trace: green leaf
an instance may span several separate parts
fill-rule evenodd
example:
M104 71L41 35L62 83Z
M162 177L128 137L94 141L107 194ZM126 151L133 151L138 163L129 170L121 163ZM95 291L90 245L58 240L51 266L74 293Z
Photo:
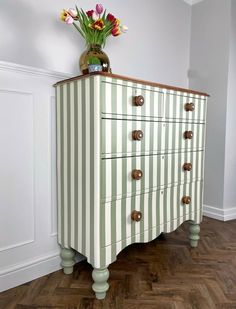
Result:
M75 8L76 6L77 14L80 15L80 12L76 4Z
M81 35L81 36L85 38L85 36L83 32L81 30L77 25L76 23L75 25L75 21L73 24L74 26L78 31Z
M106 15L106 8L102 16L102 18L105 22L106 19L105 17Z

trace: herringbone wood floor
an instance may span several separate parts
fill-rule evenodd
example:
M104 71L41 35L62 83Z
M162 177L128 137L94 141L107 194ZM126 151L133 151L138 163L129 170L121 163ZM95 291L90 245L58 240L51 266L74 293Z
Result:
M197 309L220 308L225 309L236 308L236 221L222 222L211 219L204 218L201 228L201 240L197 249L190 249L187 238L188 223L184 224L174 232L147 244L134 244L123 250L118 257L117 261L110 266L110 289L105 300L101 301L96 300L91 290L91 266L84 261L76 265L73 275L64 275L61 270L0 294L0 309L28 309L32 308L57 309L172 309Z

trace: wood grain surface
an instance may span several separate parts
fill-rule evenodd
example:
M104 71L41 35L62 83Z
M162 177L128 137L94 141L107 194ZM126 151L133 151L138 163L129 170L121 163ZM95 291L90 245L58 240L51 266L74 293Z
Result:
M77 80L88 77L89 76L95 75L99 75L116 79L121 79L126 81L130 81L136 83L144 84L145 85L149 85L155 87L164 88L170 90L181 91L189 93L201 95L209 97L209 94L202 92L185 88L177 87L169 85L148 81L143 80L129 77L121 75L108 73L106 72L96 72L94 73L93 73L82 75L77 76L67 79L58 82L53 86L55 86Z

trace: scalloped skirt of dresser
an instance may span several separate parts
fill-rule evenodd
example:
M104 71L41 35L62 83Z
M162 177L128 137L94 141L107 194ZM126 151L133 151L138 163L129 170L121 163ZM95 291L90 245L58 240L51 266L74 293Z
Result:
M186 213L182 216L165 223L159 224L161 225L156 226L144 231L143 232L121 240L101 248L100 253L100 262L99 267L105 267L115 261L117 256L123 249L131 244L136 243L145 243L151 241L155 239L163 232L168 233L174 231L178 227L185 221L192 221L198 224L202 221L202 212L199 208L196 212Z

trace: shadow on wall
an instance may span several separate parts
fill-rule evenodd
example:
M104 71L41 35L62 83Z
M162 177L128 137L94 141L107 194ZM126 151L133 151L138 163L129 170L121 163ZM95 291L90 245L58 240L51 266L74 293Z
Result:
M48 69L58 70L58 63L62 58L75 59L76 63L80 54L85 48L84 43L75 31L72 31L61 22L59 18L60 10L56 4L54 9L40 5L37 1L17 0L19 1L9 0L1 0L0 7L0 24L1 32L0 55L0 59L6 61L35 66ZM71 68L68 66L64 67L62 66L61 71L70 72ZM72 64L78 67L77 63Z

